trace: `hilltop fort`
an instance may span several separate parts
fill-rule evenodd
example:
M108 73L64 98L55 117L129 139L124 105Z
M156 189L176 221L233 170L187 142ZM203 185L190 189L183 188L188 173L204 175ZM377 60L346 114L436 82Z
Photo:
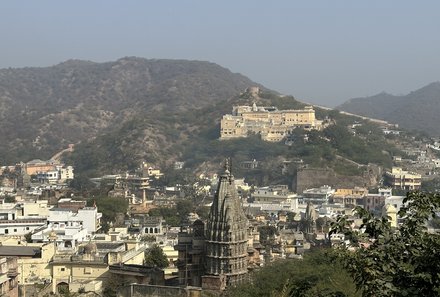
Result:
M240 137L246 137L251 133L260 134L262 139L266 141L276 142L284 139L291 135L294 129L300 127L306 130L321 130L323 127L323 121L315 119L315 111L312 106L305 106L304 109L292 110L278 110L278 108L273 106L258 106L254 102L252 106L234 106L231 114L224 115L221 120L220 139L228 139Z

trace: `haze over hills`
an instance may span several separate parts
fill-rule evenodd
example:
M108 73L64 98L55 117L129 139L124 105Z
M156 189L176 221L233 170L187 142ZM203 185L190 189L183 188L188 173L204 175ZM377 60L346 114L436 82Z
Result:
M88 61L72 60L50 67L38 68L0 69L0 164L11 163L28 160L36 157L47 158L70 143L76 143L105 135L122 127L134 119L142 119L144 123L142 133L138 133L139 140L132 144L124 144L138 146L139 154L148 154L148 148L165 147L157 142L167 142L160 130L160 125L154 125L154 120L161 119L157 122L166 122L171 115L199 109L226 100L251 85L258 85L242 75L232 73L228 70L213 63L197 61L173 60L149 60L141 58L130 57L120 59L114 62L96 63ZM184 129L174 124L176 137L180 137L179 129Z
M295 175L294 165L280 173L280 166L284 166L283 160L301 159L309 166L319 168L331 168L343 176L362 176L369 163L389 167L393 155L400 153L392 143L388 143L379 128L364 120L355 137L348 129L358 118L350 117L331 110L315 108L317 117L336 123L322 131L315 131L306 137L304 129L296 131L294 143L288 146L283 143L265 143L257 135L233 140L219 140L219 123L222 115L230 113L233 105L252 105L275 106L281 109L301 109L306 105L291 96L281 96L239 74L235 74L220 66L209 62L174 60L148 60L140 58L123 58L115 62L99 63L71 60L52 67L38 68L6 69L0 70L0 165L29 160L36 158L47 159L71 143L75 143L75 151L65 157L67 163L74 165L78 180L86 181L87 177L98 176L105 173L118 173L134 170L143 160L164 168L172 168L173 161L185 161L186 170L202 172L216 171L225 157L232 157L236 165L243 161L257 159L263 162L265 166L251 174L257 184L266 184L274 182L290 184ZM260 92L257 96L245 91L249 86L260 86Z
M440 136L440 131L438 128L440 125L440 119L438 115L440 114L440 82L435 82L403 96L396 96L385 93L381 93L370 97L358 98L351 99L344 103L336 107L336 109L346 111L352 113L385 120L392 123L397 123L401 127L405 129L412 130L423 131L432 136Z

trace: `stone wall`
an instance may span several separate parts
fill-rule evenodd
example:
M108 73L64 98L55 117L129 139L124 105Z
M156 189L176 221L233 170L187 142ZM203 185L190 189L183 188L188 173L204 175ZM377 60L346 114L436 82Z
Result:
M367 165L362 175L358 176L343 176L336 173L331 168L302 168L297 170L297 173L292 182L292 188L294 192L301 194L306 189L319 187L327 184L333 188L351 188L356 186L365 187L376 187L379 179L382 172L380 167L373 165Z

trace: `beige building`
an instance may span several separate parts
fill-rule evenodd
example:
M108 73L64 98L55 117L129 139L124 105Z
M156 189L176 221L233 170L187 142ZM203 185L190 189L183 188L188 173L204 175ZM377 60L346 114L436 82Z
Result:
M18 275L17 280L20 285L25 285L37 283L42 283L50 281L52 278L52 274L50 264L49 264L55 253L55 246L51 243L46 244L36 243L38 244L30 243L25 245L18 241L9 240L2 243L0 247L0 256L7 257L16 257L17 261Z
M17 268L17 257L0 257L0 296L18 297L18 290L17 275L18 277Z
M363 205L364 199L365 196L368 195L368 190L365 188L359 187L355 187L350 189L346 188L346 189L341 188L337 189L333 195L333 203L337 203L342 204L346 207L353 207L353 208L359 205Z
M263 140L276 142L284 139L290 135L295 128L301 127L307 130L320 130L322 127L322 121L316 119L314 110L312 106L307 106L303 109L299 110L279 110L275 107L258 107L254 102L253 106L234 106L231 114L224 115L221 121L220 139L229 139L241 137L245 137L250 133L260 134Z
M402 170L402 168L398 167L392 167L392 170L385 173L385 182L390 186L396 189L411 190L417 190L421 188L421 175L416 173Z

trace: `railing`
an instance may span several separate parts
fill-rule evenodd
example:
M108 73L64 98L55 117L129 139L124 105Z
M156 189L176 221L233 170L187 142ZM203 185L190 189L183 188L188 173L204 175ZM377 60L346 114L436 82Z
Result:
M0 224L30 224L35 223L40 224L44 224L46 223L47 219L16 219L14 220L0 220Z

